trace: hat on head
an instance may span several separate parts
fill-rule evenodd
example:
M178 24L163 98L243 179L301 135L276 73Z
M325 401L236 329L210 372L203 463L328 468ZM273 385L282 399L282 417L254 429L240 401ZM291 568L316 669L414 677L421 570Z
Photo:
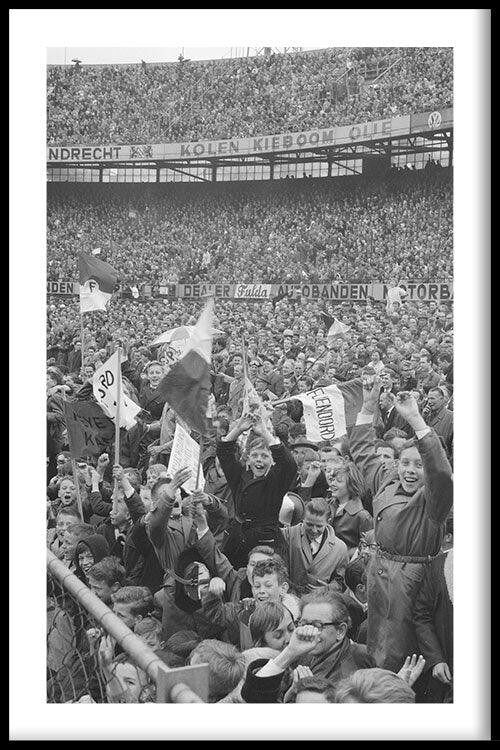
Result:
M290 441L289 447L292 450L300 447L309 448L315 451L318 451L318 446L314 443L308 440L302 436L298 436Z

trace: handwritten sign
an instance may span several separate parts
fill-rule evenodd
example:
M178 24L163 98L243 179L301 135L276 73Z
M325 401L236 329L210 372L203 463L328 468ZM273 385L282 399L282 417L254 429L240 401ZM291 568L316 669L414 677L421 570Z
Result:
M200 446L190 435L188 431L177 422L175 429L172 447L167 472L172 478L176 472L185 467L191 469L192 477L181 486L188 492L193 492L196 486L196 474L198 469L198 465L200 452ZM205 481L202 469L200 465L200 473L198 485L200 489L204 489Z
M97 456L106 451L114 437L114 425L111 419L105 415L97 403L90 401L80 401L70 402L66 401L64 405L66 424L71 456L76 459L81 459L90 455Z

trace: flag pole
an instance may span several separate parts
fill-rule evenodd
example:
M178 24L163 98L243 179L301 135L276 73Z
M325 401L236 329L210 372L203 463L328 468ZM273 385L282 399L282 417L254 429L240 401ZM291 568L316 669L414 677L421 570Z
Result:
M71 460L73 479L76 489L78 510L80 515L81 520L83 523L83 510L81 494L80 489L80 485L77 472L76 461L74 457L72 457Z
M197 491L199 487L200 470L202 461L203 443L203 434L201 434L200 437L199 450L199 454L197 466L196 476L195 491Z
M305 376L314 365L323 357L329 352L326 350L320 354L308 368L304 371L303 376ZM290 396L286 396L285 398L281 398L272 402L276 406L277 406L288 401L292 400L297 397L292 395ZM297 383L297 380L295 374L294 376Z
M117 351L117 370L116 374L117 396L116 408L115 427L115 464L120 464L120 417L121 395L121 358L122 350L121 346L117 346L116 353Z
M243 373L245 381L248 377L248 369L247 364L246 347L245 342L244 335L242 335L242 351L243 369Z
M83 314L80 309L80 326L81 348L81 370L83 376L84 358L84 331Z

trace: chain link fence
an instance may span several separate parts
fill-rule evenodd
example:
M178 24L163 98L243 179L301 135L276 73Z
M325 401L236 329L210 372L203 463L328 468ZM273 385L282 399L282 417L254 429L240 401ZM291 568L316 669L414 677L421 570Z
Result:
M208 698L208 665L171 669L97 597L49 550L47 552L47 703L85 703L206 702ZM99 648L103 638L108 648Z

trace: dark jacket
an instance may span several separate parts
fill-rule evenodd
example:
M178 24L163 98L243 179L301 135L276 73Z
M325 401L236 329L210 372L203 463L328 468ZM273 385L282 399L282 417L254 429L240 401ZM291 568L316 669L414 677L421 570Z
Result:
M374 528L374 524L373 519L369 512L364 508L360 498L353 498L347 502L342 510L338 514L338 503L334 501L331 504L331 515L329 523L333 526L336 536L345 542L350 553L353 549L358 547L362 534L369 530Z
M332 682L349 677L352 674L359 669L372 668L378 666L373 658L368 654L365 646L351 641L348 637L345 637L340 646L336 646L325 654L315 655L306 654L298 661L302 665L309 666L314 675L328 680Z
M166 591L166 596L164 601L162 621L162 630L163 638L167 639L173 634L181 630L194 630L202 639L211 638L219 639L223 636L224 628L207 616L202 608L201 598L193 598L187 594L187 589L192 587L186 582L190 580L190 568L193 562L204 562L198 550L194 546L183 550L178 557L174 573L175 580L173 596L171 591ZM197 575L192 580L196 587ZM215 575L214 571L209 569L210 575Z
M145 410L149 412L153 420L161 420L163 408L167 399L164 393L159 388L153 389L147 384L142 387L139 398L139 405Z
M110 555L118 557L123 564L128 575L138 563L138 554L132 543L132 530L135 524L140 523L146 512L146 508L138 494L135 491L128 499L125 495L124 499L130 513L132 524L123 534L119 534L117 539L116 530L109 517L95 528L98 534L104 535L109 546ZM95 514L101 515L105 504L109 509L109 504L103 502L100 493L97 492L90 495L90 503Z
M251 472L246 470L236 458L236 441L219 441L217 445L217 454L234 499L236 518L241 521L250 521L257 526L264 526L277 527L279 514L284 495L291 487L297 473L297 466L293 457L289 450L281 443L270 447L271 453L275 463L265 476L254 478Z
M453 456L453 435L454 431L453 426L453 413L444 406L436 413L429 413L428 415L424 415L427 423L437 434L443 438L448 457L451 461Z
M447 664L453 675L453 606L444 573L444 567L450 553L443 553L436 557L431 564L427 566L421 585L415 600L414 611L414 619L419 651L426 660L425 669L428 674L427 692L429 697L433 696L437 702L448 701L452 689L432 677L432 669L435 665L443 662Z
M257 659L249 664L241 691L241 697L245 703L277 703L280 695L282 682L285 675L285 671L272 676L262 677L256 676L256 673L266 665L269 659Z
M63 439L62 434L65 426L64 405L64 400L62 396L56 394L47 396L47 403L46 407L47 417L47 456L53 456L61 451L63 446Z
M235 569L227 558L219 548L213 535L209 529L202 537L198 539L196 546L203 560L209 569L214 571L214 576L221 578L226 584L225 598L227 601L238 602L243 598L250 598L252 594L250 583L248 581L246 568Z
M394 406L388 413L380 410L374 421L374 427L378 437L381 439L386 432L393 428L403 431L408 438L413 437L413 432L408 423L397 411Z
M425 571L426 563L418 559L439 554L444 532L444 523L451 509L453 500L453 485L450 466L439 438L432 430L417 441L424 468L424 485L411 495L404 491L396 473L386 471L376 455L374 448L375 435L372 425L354 426L350 438L350 450L356 464L361 471L374 496L373 504L375 528L375 539L381 550L372 557L367 575L367 585L369 609L367 647L380 667L397 671L409 654L416 653L417 646L413 613L414 600ZM392 559L386 555L399 556L404 559Z
M130 534L127 539L127 543L130 550L129 557L129 569L127 573L127 578L129 585L142 586L146 586L153 594L163 587L163 571L152 544L147 534L145 526L141 523L137 523L132 526Z
M76 373L80 372L82 360L81 355L81 349L75 350L73 349L69 354L67 360L67 368L69 373Z

